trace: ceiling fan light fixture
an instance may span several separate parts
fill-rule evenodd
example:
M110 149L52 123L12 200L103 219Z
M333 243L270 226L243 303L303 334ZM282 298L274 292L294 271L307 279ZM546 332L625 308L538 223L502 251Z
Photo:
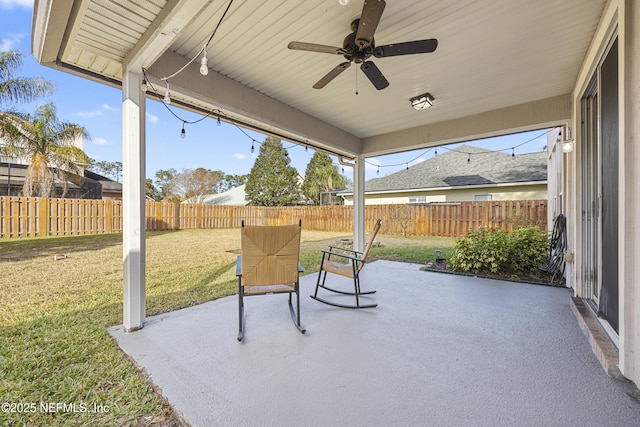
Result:
M428 93L424 93L426 94L419 95L410 99L411 107L418 111L423 110L432 106L434 99L432 95Z

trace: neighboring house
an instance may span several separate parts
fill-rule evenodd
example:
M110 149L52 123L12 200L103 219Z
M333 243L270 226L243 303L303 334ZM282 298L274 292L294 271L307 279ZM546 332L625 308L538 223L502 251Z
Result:
M92 172L86 170L85 177L73 174L68 174L66 197L71 198L96 199L122 199L122 184ZM21 196L26 174L27 165L23 164L4 162L0 162L0 196ZM64 190L62 182L56 179L55 184L55 193L52 197L60 197Z
M101 186L102 192L101 199L106 200L122 200L122 184L107 177L105 177L89 170L85 170L85 179L90 179L98 182Z
M365 204L416 203L473 201L502 200L518 200L547 199L547 153L543 152L517 155L513 156L511 152L499 152L463 145L453 150L440 149L443 153L385 177L371 179L365 182ZM347 205L353 205L353 192L351 190L340 194L344 198Z
M93 172L85 170L83 177L75 174L68 174L66 198L72 198L99 199L122 199L122 184ZM0 157L0 196L8 195L17 196L21 196L26 174L26 170L29 164L29 159L22 157ZM60 180L56 179L54 193L53 197L60 197L64 191L64 184ZM82 150L83 147L83 138L78 138L74 145Z
M248 204L248 200L246 198L245 185L241 185L219 194L212 194L198 197L198 203L202 204L219 205L244 206ZM195 199L192 198L182 202L183 204L196 203Z

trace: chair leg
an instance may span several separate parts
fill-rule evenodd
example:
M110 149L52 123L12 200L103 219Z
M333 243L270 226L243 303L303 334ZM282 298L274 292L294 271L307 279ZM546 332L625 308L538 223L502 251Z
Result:
M295 312L292 303L292 292L289 293L289 303L290 313L295 326L302 334L306 334L306 330L301 326L300 311L299 284L296 284L296 296L297 304L296 302L297 308Z
M314 294L313 296L317 297L318 289L320 285L320 282L322 274L322 270L321 269L318 273L318 276L315 289Z
M244 309L243 294L243 290L240 279L239 280L238 293L239 327L237 338L238 341L242 341L243 337L244 321Z

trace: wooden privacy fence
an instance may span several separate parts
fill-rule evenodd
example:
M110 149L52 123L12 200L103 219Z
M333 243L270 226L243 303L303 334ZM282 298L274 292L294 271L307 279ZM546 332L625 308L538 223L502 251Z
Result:
M493 201L452 203L371 205L366 205L366 229L368 233L377 218L382 219L381 233L386 234L449 236L457 237L482 227L512 229L517 226L536 225L547 230L547 200L521 200L517 201ZM353 225L353 206L316 206L270 207L204 205L146 202L146 230L151 231L186 229L225 228L238 228L244 219L247 224L264 225L290 224L302 220L304 229L310 230L351 232ZM63 236L122 232L123 209L121 200L57 199L1 196L0 201L0 238L48 236Z

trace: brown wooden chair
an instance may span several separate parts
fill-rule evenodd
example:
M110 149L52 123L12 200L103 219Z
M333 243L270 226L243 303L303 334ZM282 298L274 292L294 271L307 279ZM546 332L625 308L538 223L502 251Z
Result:
M295 325L303 334L307 331L301 327L300 318L299 273L303 271L299 263L299 257L301 226L301 221L296 225L274 226L246 226L242 220L241 235L241 254L237 259L236 274L238 278L239 324L238 341L243 340L244 330L244 296L289 293L288 299L291 316ZM292 296L295 292L297 309L295 311L292 304Z
M374 303L370 304L360 304L360 296L373 294L377 291L362 291L360 285L360 273L366 262L370 250L374 243L377 234L381 225L381 220L378 219L373 229L370 239L363 252L348 249L340 248L336 246L329 246L329 250L322 250L323 255L316 286L315 291L311 298L323 303L338 307L355 309L364 308L372 308L378 305ZM328 287L325 284L327 273L331 273L350 278L354 280L354 292L343 291ZM319 287L338 294L355 296L355 305L343 304L325 299L318 296ZM347 263L338 263L332 262L337 258Z

